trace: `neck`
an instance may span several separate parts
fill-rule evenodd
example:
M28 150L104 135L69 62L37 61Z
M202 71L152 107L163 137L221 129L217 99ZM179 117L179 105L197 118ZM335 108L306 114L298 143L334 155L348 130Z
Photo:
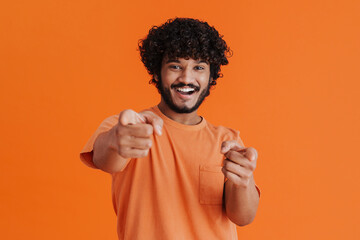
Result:
M194 125L198 124L202 121L202 117L199 116L196 111L189 113L178 113L169 108L162 100L158 105L159 110L166 116L171 119L179 123L187 125Z

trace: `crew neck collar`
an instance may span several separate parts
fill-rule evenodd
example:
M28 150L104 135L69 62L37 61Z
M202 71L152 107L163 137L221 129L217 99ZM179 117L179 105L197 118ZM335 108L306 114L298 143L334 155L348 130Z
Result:
M202 118L202 121L199 123L195 125L188 125L177 122L171 119L162 113L158 107L157 105L153 107L152 108L156 114L157 114L163 119L164 123L165 123L174 127L185 130L197 130L201 129L206 125L206 121L204 117L200 117Z

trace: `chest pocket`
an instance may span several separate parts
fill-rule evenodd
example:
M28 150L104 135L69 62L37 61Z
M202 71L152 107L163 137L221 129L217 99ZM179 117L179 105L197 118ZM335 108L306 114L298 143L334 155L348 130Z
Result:
M211 204L215 205L222 204L223 196L224 176L221 170L222 166L210 165L200 165L199 172L199 185L200 191L199 189L200 203L203 204Z

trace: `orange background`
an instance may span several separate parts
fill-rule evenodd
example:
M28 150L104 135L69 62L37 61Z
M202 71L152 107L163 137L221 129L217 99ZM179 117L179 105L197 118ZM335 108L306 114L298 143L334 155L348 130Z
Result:
M358 221L360 213L359 173L360 117L360 63L360 1L279 1L142 1L46 0L28 1L13 0L0 2L0 98L1 106L0 228L0 239L116 239L116 223L111 201L111 179L109 175L86 167L79 160L79 151L103 119L126 108L139 110L158 104L159 96L153 85L148 85L149 77L138 57L137 41L145 36L149 28L175 16L200 18L207 21L218 29L234 52L229 65L222 68L224 75L199 112L213 123L239 129L245 145L255 147L259 153L258 166L255 173L257 183L263 190L257 217L251 225L239 229L239 239L268 239L280 240L295 239L360 239Z

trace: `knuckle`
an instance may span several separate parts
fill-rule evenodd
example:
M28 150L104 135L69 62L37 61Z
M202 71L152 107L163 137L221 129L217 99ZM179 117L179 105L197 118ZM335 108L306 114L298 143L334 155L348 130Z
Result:
M123 126L119 126L119 124L116 128L116 132L115 130L116 136L119 136L117 137L124 135L125 131L125 128Z
M145 147L150 148L151 148L152 144L152 140L150 139L146 139L145 143Z
M246 187L247 185L248 180L243 178L240 178L240 177L236 179L236 185L240 186L241 187Z
M237 178L234 179L234 183L239 186L242 186L243 182L242 179L241 179L237 177Z
M251 178L252 174L252 172L249 172L245 174L246 180L249 180Z
M225 177L228 178L229 178L228 173L228 171L224 168L222 168L222 171Z
M228 153L230 159L235 159L236 155L235 151L229 151L229 155Z
M163 121L158 115L154 114L153 117L154 122L156 122L158 124L162 123Z
M253 164L249 164L248 167L249 170L254 171L255 170L255 166Z
M241 181L239 185L242 187L244 187L248 186L247 182L249 181L244 180L242 181Z
M254 172L256 168L256 164L254 163L250 164L250 167L249 168L251 172Z
M124 137L119 137L117 140L118 147L119 146L124 146L126 141Z
M147 124L145 125L144 126L144 134L147 136L149 136L153 134L153 127L151 125Z
M118 150L118 154L123 157L126 158L127 156L127 151L123 148L119 148Z
M118 124L115 129L115 135L118 136L119 136L121 132L121 128Z
M147 149L148 150L143 150L140 155L142 156L140 157L146 157L148 154L149 150Z
M121 148L123 146L123 142L121 138L119 138L116 140L116 144L118 148Z

